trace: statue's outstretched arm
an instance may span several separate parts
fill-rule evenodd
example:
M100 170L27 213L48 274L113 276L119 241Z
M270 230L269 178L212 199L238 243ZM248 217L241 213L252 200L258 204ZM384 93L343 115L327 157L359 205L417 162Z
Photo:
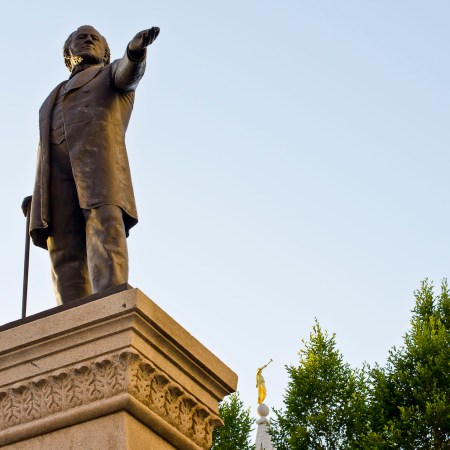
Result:
M125 91L131 91L136 88L145 71L145 64L146 48L158 37L160 30L157 26L140 32L130 41L127 47L126 53L123 58L119 61L114 77L116 87Z
M136 36L132 39L128 45L129 54L133 59L138 60L142 59L145 55L145 49L154 42L160 33L160 29L157 27L153 27L142 31L136 34Z

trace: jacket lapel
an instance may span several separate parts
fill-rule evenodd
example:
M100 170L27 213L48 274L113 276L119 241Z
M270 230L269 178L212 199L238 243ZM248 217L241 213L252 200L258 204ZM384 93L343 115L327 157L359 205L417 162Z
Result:
M66 87L65 85L66 92L82 87L84 85L97 75L97 73L104 67L99 65L93 66L88 68L77 74L67 82Z

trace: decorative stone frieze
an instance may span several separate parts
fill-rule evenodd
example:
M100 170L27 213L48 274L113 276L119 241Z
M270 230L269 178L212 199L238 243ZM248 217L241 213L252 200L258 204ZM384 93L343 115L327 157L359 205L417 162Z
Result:
M201 447L205 449L211 448L212 429L223 424L220 418L187 392L167 375L159 370L150 362L136 352L125 351L117 354L108 355L100 359L85 362L5 389L0 389L0 431L65 411L124 393L128 393Z

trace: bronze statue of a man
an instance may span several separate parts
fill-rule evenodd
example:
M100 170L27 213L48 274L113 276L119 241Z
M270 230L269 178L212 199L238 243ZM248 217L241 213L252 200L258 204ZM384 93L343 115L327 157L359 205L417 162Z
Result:
M82 26L70 35L64 45L65 64L71 72L69 79L59 84L45 100L39 111L40 137L35 185L31 206L30 234L35 245L49 250L53 280L58 303L66 303L78 298L128 282L128 262L126 238L130 228L137 223L137 215L125 143L125 134L132 110L136 88L144 73L146 61L146 49L158 36L159 28L155 27L138 33L129 43L123 57L110 63L110 51L105 38L92 26Z

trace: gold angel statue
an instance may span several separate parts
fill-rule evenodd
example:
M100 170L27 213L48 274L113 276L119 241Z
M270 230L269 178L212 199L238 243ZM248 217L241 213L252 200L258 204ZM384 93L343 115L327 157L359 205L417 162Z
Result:
M266 397L266 392L267 394L265 383L265 381L262 375L262 371L272 362L271 358L270 361L265 365L257 369L256 378L256 387L258 390L258 404L262 404Z

